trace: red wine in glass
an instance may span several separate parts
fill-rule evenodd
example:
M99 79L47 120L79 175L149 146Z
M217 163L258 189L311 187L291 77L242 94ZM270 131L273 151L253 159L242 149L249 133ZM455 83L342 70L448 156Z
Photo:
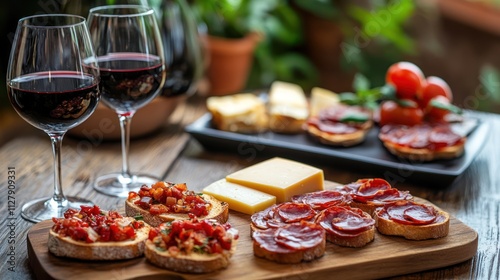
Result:
M89 11L88 26L96 51L97 61L100 68L102 99L105 104L116 112L120 121L122 156L122 172L114 172L98 176L94 183L94 189L110 196L127 197L130 191L137 191L143 184L150 185L160 180L158 177L145 173L135 173L129 171L128 154L130 143L130 123L135 112L154 99L159 93L164 84L167 75L166 71L164 50L161 37L154 10L149 7L137 5L107 5L93 8Z
M61 159L62 140L67 130L76 126L87 119L93 112L97 106L100 96L99 82L100 78L95 54L85 18L78 16L66 14L48 14L31 16L19 19L11 49L6 78L9 100L16 111L22 118L35 127L44 131L50 137L54 159L54 172L53 193L51 197L42 197L25 202L21 208L21 215L24 219L34 222L38 222L56 217L62 217L65 211L70 208L79 208L83 205L92 205L92 201L85 198L64 195L62 186ZM43 181L37 181L27 185L24 191L31 192L30 188L39 188L47 183Z
M163 67L161 59L157 56L138 53L111 53L105 56L101 56L97 58L101 73L101 90L104 103L118 112L129 112L134 111L138 108L143 106L150 101L152 97L156 94L161 84L163 76Z
M8 87L8 93L14 107L21 117L34 126L45 131L65 131L79 124L90 116L96 106L97 106L99 93L94 77L80 73L67 71L54 71L50 72L44 72L34 73L18 77L12 80Z

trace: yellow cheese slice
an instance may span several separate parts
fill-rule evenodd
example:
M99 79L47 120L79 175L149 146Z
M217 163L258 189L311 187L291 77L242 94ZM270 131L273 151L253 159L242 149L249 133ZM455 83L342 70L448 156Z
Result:
M276 197L244 186L228 182L224 178L211 184L203 189L203 193L210 195L221 201L226 201L229 205L229 209L250 215L263 210L275 204L276 204Z
M322 170L302 163L278 157L273 158L243 169L226 176L226 181L238 184L267 193L276 196L277 203L288 201L295 195L310 192L324 190L324 175Z
M322 110L329 107L339 104L339 96L335 92L322 88L318 87L314 87L311 91L310 108L310 116L316 116Z

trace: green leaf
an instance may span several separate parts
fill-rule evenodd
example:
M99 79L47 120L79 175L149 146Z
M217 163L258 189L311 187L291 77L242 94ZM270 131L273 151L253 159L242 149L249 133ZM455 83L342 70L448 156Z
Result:
M379 88L380 96L381 99L392 99L396 98L396 91L395 87L389 84L385 84L385 85Z
M449 103L445 103L435 99L433 99L430 101L430 105L433 107L440 109L446 110L456 114L462 114L462 112L461 108Z
M343 92L338 95L339 97L339 101L342 103L349 105L360 105L360 101L358 97L355 93L349 92Z
M350 122L363 123L369 120L369 118L367 115L363 114L354 114L355 113L347 115L346 115L341 118L340 121L341 122Z
M358 92L361 91L365 91L370 89L370 83L368 79L363 75L359 73L358 73L354 75L353 86L354 90Z
M135 216L134 215L134 219L139 221L140 220L144 220L143 216L139 214Z

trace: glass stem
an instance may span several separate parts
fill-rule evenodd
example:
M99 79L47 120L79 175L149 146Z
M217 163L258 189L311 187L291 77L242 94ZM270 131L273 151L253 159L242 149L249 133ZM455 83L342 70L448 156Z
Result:
M62 133L49 133L51 141L53 151L54 161L54 192L52 200L56 202L58 207L63 207L67 202L66 198L63 193L62 187L61 166L61 154L62 140L64 136L64 132Z
M133 114L129 113L130 114L123 114L119 115L121 134L122 158L122 176L125 178L129 178L131 177L129 169L129 159L130 133L130 126Z

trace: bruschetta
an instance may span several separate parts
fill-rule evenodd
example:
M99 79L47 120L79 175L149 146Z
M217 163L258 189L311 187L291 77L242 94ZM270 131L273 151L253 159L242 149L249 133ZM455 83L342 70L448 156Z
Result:
M186 183L174 183L161 181L148 186L142 186L138 192L131 192L125 202L125 209L126 215L132 217L141 216L145 222L152 226L157 226L162 223L182 219L189 219L189 215L191 214L200 219L214 219L221 223L227 223L229 212L229 206L227 202L220 201L207 194L197 193L188 189Z

